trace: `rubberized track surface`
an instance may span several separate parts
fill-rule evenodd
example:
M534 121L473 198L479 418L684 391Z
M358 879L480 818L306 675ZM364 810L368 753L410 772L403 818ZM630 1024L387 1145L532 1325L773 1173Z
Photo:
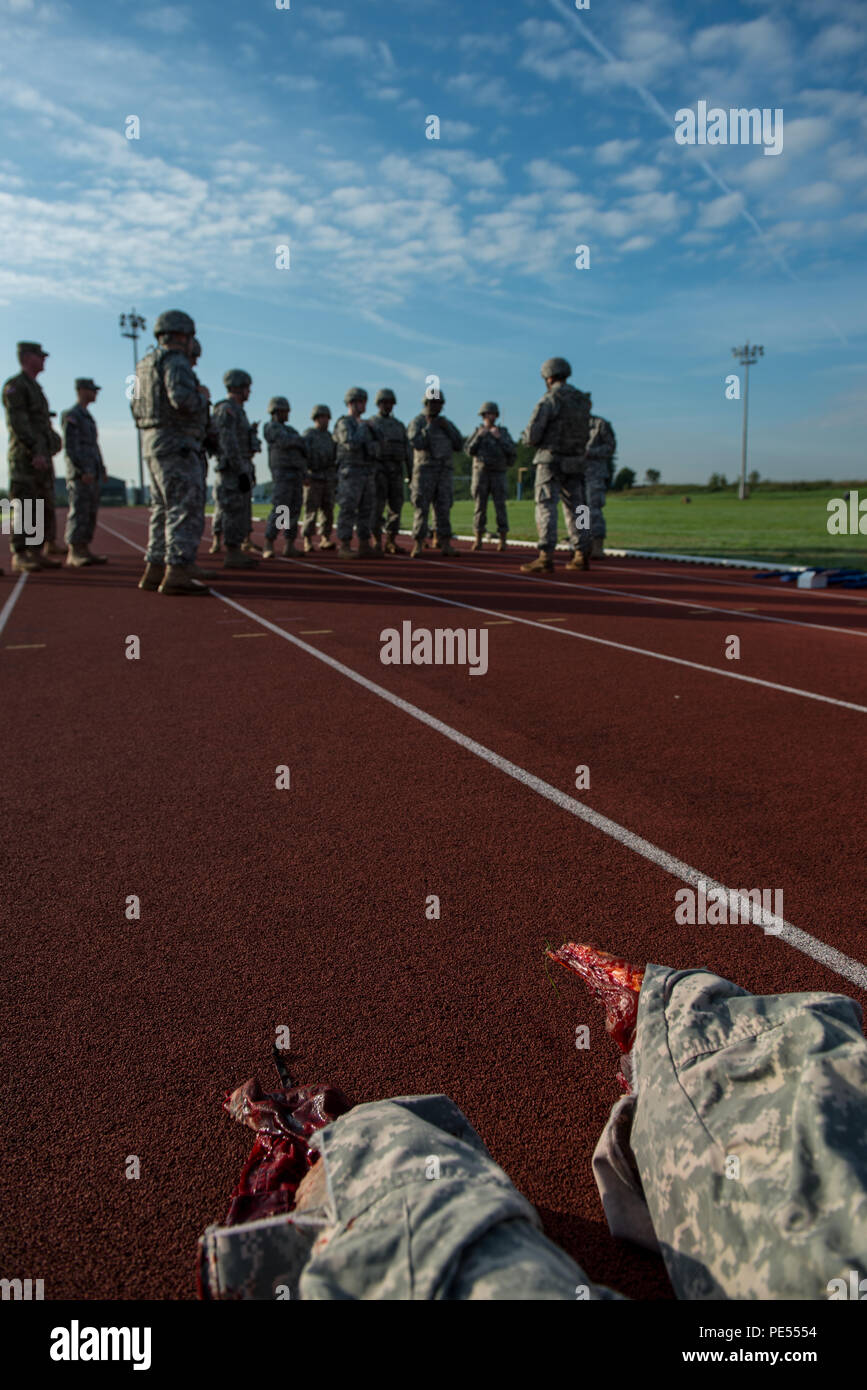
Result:
M229 600L169 600L137 590L146 514L106 510L95 544L112 558L105 569L48 572L0 581L0 607L18 593L0 634L6 760L4 1065L0 1109L7 1158L0 1170L3 1273L44 1279L46 1298L192 1298L197 1236L221 1216L253 1137L220 1112L221 1094L255 1073L268 1089L277 1079L268 1053L278 1024L291 1028L290 1070L301 1081L332 1079L356 1101L443 1090L458 1103L557 1240L596 1278L636 1298L672 1297L661 1261L610 1239L591 1172L591 1154L617 1092L616 1053L584 988L559 971L554 992L541 960L544 943L586 939L635 961L709 967L756 993L825 989L867 1001L863 787L867 707L865 606L849 594L800 592L728 571L623 559L598 563L590 574L530 580L517 572L527 553L340 564L332 554L221 575L212 587ZM677 879L641 850L638 838L726 885L783 888L785 920L810 935L812 955L753 926L676 926ZM481 678L460 667L382 666L379 633L404 621L426 628L489 626L489 671ZM582 817L581 807L614 821L619 837ZM590 1050L575 1049L576 1024L590 1025ZM275 789L276 767L291 767L291 789ZM590 766L591 787L575 791L577 765ZM141 920L125 920L130 894L141 897ZM141 659L125 659L126 637L140 637ZM741 639L740 661L724 657L730 634ZM424 915L430 894L440 897L440 920ZM141 1160L140 1179L126 1179L126 1157Z

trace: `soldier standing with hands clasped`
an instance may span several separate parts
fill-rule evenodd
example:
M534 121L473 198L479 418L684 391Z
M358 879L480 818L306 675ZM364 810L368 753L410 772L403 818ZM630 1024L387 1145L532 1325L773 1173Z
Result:
M296 555L295 544L302 504L304 478L308 456L307 446L303 437L288 423L291 407L287 397L275 396L267 404L271 418L264 428L264 437L268 445L268 461L273 480L272 507L266 525L263 558L273 558L278 528L278 511L288 512L288 523L281 526L285 533L284 556Z
M89 378L78 378L75 382L77 404L61 414L61 422L66 460L68 514L65 537L68 548L67 565L81 567L107 563L107 557L95 555L89 550L95 529L101 484L107 476L98 442L97 426L87 407L96 400L100 388Z
M480 551L487 524L488 498L493 498L499 534L498 552L505 551L508 528L508 518L506 506L506 472L516 458L516 447L508 431L502 426L498 426L499 408L495 402L486 401L479 412L483 422L465 441L464 450L471 457L473 465L471 496L475 502L473 551Z
M373 523L374 550L378 554L382 553L383 514L387 507L385 519L385 554L402 554L406 551L397 542L404 495L403 487L404 473L411 479L412 467L412 452L408 443L406 427L392 413L396 400L395 393L388 387L377 392L376 401L379 411L368 423L378 444L380 453L376 476L375 499Z
M43 506L43 533L51 544L54 510L54 476L51 458L62 446L62 440L52 428L48 402L36 378L44 369L47 353L36 342L19 342L16 348L22 371L4 383L3 395L9 438L10 499ZM30 572L43 568L59 568L59 562L47 558L41 545L27 546L23 531L16 529L12 537L12 567L14 572Z
M352 387L344 396L349 413L338 418L333 434L338 468L338 502L339 510L337 533L340 544L338 559L355 558L351 548L353 529L357 529L359 543L357 558L372 558L375 553L370 543L372 517L374 504L375 469L378 458L378 447L370 427L362 418L367 402L367 394L362 388Z
M226 548L224 568L250 568L259 563L255 557L243 553L241 548L249 536L250 526L249 495L252 489L252 431L243 406L250 394L252 379L246 371L234 369L225 372L223 379L228 395L214 407L213 420L218 442L218 455L215 467L219 479L216 488Z
M303 541L304 553L313 551L312 537L318 522L320 537L319 550L334 550L335 542L331 539L336 485L336 446L329 430L331 411L327 405L317 404L310 413L315 425L305 431L304 437L308 453L308 469L305 477Z
M414 452L411 498L414 507L413 546L410 557L419 559L427 531L429 507L433 504L435 528L442 555L453 556L457 554L450 544L452 534L450 516L453 499L453 453L462 449L463 439L456 426L440 413L446 398L438 390L436 395L424 397L422 413L415 417L408 428L408 438Z

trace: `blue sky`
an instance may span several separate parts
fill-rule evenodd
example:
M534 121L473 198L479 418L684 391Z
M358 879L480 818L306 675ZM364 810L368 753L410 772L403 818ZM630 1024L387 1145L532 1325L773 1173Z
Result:
M867 377L865 241L867 237L867 8L861 0L673 4L594 0L581 12L565 0L523 0L468 5L441 0L370 0L353 7L307 0L182 4L0 0L0 228L0 320L6 376L16 371L15 341L38 338L52 353L41 381L55 410L71 405L75 375L93 375L104 387L95 411L110 472L132 481L136 449L124 389L132 348L119 336L118 314L134 306L151 324L161 308L182 307L195 317L204 349L199 374L219 399L223 371L240 365L254 377L249 416L262 420L270 394L288 394L299 429L321 399L338 415L347 386L392 386L405 421L418 412L427 374L440 375L450 417L468 433L484 398L498 399L505 423L518 435L542 389L538 365L551 353L569 356L579 385L616 427L620 463L678 482L739 468L741 404L724 399L731 347L749 338L766 349L751 381L751 465L770 478L864 477ZM755 145L680 146L674 139L675 111L703 100L715 106L783 109L784 151L774 158ZM574 267L578 244L590 246L590 268ZM440 117L440 140L425 138L429 115ZM290 245L290 270L275 265L280 245ZM140 139L124 136L130 115L140 118ZM3 431L0 480L7 477Z

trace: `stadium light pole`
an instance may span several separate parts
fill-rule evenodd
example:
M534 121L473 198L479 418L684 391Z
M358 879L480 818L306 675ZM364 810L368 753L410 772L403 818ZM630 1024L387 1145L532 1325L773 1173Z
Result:
M140 330L146 329L146 321L142 316L138 316L134 308L129 314L121 314L119 322L122 336L131 339L133 344L134 364L134 371L136 371L138 363L137 344ZM142 502L144 499L143 464L141 438L140 430L136 429L138 452L139 489Z
M738 494L739 500L746 500L746 472L747 450L749 369L764 353L763 346L751 346L748 341L742 348L732 348L732 355L743 365L745 372L744 402L742 440L741 469Z

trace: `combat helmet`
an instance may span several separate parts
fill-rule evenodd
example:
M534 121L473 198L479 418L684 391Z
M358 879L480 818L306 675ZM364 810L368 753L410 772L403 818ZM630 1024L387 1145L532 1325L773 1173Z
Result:
M231 369L224 373L223 380L224 386L229 390L245 388L252 385L252 378L247 372L240 369Z
M268 401L267 411L270 414L279 409L291 410L290 403L286 397L282 396L274 396Z
M382 401L391 401L394 405L398 401L393 390L389 388L382 388L376 393L375 402L378 406Z
M320 415L325 415L331 418L332 413L329 407L324 404L315 404L311 412L311 419L315 420Z
M568 378L572 373L572 369L570 364L566 359L559 357L554 357L545 361L540 369L542 378L546 380L552 377L564 377Z
M485 401L477 414L484 416L488 414L492 414L499 416L500 412L499 407L494 401Z
M158 316L154 325L154 333L157 338L163 335L175 333L190 335L195 335L195 325L193 319L183 311L175 309L163 312Z
M350 388L345 394L344 399L345 404L349 404L354 400L362 399L367 400L368 396L367 391L360 387L355 386Z

